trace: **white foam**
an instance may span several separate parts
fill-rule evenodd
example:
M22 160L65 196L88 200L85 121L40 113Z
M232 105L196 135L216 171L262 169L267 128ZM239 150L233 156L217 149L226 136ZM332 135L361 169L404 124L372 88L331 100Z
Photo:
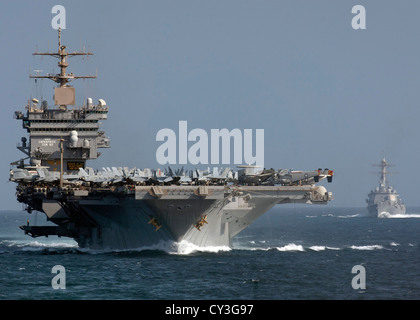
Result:
M341 248L327 246L319 245L315 245L307 247L305 247L301 245L297 245L293 243L291 243L281 247L250 247L245 244L235 244L234 249L237 250L259 251L269 251L275 249L275 250L283 252L288 251L307 251L304 249L309 249L314 251L335 250L341 250Z
M340 250L342 249L335 247L323 246L319 246L313 245L315 246L311 246L308 248L314 251L318 251L331 250Z
M331 213L325 213L327 214L322 214L322 217L334 217L336 216Z
M10 247L16 247L24 249L32 249L37 250L35 249L56 248L76 248L78 247L77 243L73 242L50 242L30 241L5 240L0 243Z
M325 246L312 246L308 248L314 251L323 251L327 249L327 247Z
M359 250L370 250L383 249L384 247L380 245L373 245L357 246L353 245L349 247L352 249Z
M353 218L358 217L361 215L359 214L352 214L354 215L350 215L336 216L339 218Z
M172 254L188 255L197 252L207 252L214 253L231 250L231 248L226 246L211 246L201 247L184 240L178 243L173 241L160 241L157 243L149 246L145 246L137 248L123 249L116 249L106 248L102 249L82 248L78 247L77 243L69 242L48 242L50 243L35 241L28 242L18 241L12 241L6 240L1 242L4 245L11 247L18 247L25 251L32 251L41 250L47 248L55 249L66 248L75 248L79 251L90 254L101 254L113 252L138 252L151 250L152 251L160 251Z
M391 214L387 212L382 212L378 214L378 218L420 218L420 214Z
M43 242L33 241L27 244L27 245L31 247L53 248L74 248L78 247L77 243L58 242L45 243Z
M279 251L305 251L302 245L297 245L293 243L291 243L281 247L280 247L275 248Z
M234 246L235 251L236 250L240 250L257 251L268 251L272 249L271 247L246 247L238 246Z
M327 247L327 249L332 250L342 250L340 248L334 247Z
M226 246L206 246L204 247L198 246L189 242L185 240L180 241L182 242L176 243L174 244L173 251L168 253L174 254L187 255L197 252L205 252L214 253L230 251L231 249L230 247Z

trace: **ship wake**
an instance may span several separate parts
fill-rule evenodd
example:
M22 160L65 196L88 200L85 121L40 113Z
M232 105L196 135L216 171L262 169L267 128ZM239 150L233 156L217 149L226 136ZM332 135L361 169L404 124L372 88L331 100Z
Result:
M232 248L225 246L209 246L201 247L184 240L177 242L169 240L163 240L149 246L144 246L136 248L126 249L100 249L80 248L79 250L82 252L94 254L119 253L135 253L158 252L174 255L191 255L197 253L217 253L221 252L230 251Z
M95 254L121 254L157 252L174 255L192 255L198 253L215 253L231 251L232 249L226 246L209 246L201 247L184 240L179 242L169 241L161 241L153 245L136 248L118 250L114 249L102 249L80 248L74 241L64 242L57 241L51 242L17 240L2 240L0 243L0 247L17 250L25 252L68 253Z
M378 218L420 218L420 214L391 214L387 212L382 212L378 214Z

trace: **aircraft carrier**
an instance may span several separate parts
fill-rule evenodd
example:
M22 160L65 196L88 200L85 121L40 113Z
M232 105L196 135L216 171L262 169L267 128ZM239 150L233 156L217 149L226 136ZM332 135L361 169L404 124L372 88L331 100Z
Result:
M369 215L379 217L386 217L389 215L406 214L406 207L402 202L398 193L393 187L389 185L387 177L387 167L393 166L386 161L384 156L381 162L382 163L374 165L381 167L379 186L378 186L368 194L368 199L366 199L367 207Z
M58 29L58 52L35 52L34 55L57 57L60 70L59 74L29 75L35 79L51 79L58 84L54 91L54 106L50 107L47 101L29 100L25 112L16 111L13 118L20 120L29 137L23 137L17 147L26 157L11 163L10 180L16 183L16 199L23 204L28 213L35 210L44 213L52 224L47 226L27 225L19 226L25 233L33 237L54 235L73 238L79 246L97 249L132 249L152 246L164 241L179 242L183 240L200 247L213 246L232 246L232 238L265 212L277 204L294 203L325 204L333 198L332 193L317 184L322 179L332 182L333 170L319 169L311 171L293 171L285 169L267 169L249 165L239 166L236 171L230 169L186 170L168 168L164 171L147 169L108 167L98 170L87 166L87 161L100 157L99 149L110 148L110 141L100 129L101 122L107 119L109 107L104 99L99 99L95 105L90 97L82 106L75 106L75 88L67 83L76 79L96 78L96 76L77 76L67 71L69 57L93 55L90 51L68 52L61 42L61 30Z

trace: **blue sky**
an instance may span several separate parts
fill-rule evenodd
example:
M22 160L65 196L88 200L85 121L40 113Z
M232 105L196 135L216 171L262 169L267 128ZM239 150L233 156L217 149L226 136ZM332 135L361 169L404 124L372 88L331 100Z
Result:
M14 110L23 110L29 97L41 95L52 104L53 81L43 80L36 84L28 76L29 70L59 71L54 58L31 56L34 51L56 50L58 33L51 28L52 7L58 3L66 7L66 27L61 40L72 52L84 47L95 53L88 61L77 57L71 58L69 71L79 75L98 72L98 80L80 80L73 82L79 105L88 97L105 99L110 108L109 119L103 122L102 128L111 139L111 149L104 149L101 158L88 164L92 167L117 166L157 168L156 151L161 142L156 142L156 133L163 128L177 129L179 120L188 120L188 129L264 129L265 167L312 170L320 167L334 169L335 176L332 184L325 184L334 194L333 206L364 206L367 193L376 186L379 177L371 174L383 156L397 165L390 180L408 206L420 206L417 184L420 178L419 121L419 55L420 3L415 1L250 1L183 1L20 1L2 0L0 4L0 75L2 99L1 116L1 148L0 193L2 209L21 209L15 198L15 184L8 182L10 163L24 156L15 146L25 134L20 122L13 119ZM366 8L366 30L353 30L351 8L358 3Z

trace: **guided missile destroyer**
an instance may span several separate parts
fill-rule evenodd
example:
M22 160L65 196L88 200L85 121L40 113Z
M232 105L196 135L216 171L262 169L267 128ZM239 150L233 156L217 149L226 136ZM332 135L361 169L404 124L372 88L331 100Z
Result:
M58 51L33 54L58 58L59 74L29 75L33 79L44 78L54 80L58 85L54 90L54 106L50 108L47 101L29 100L25 112L15 111L14 118L22 121L22 125L29 135L29 140L24 136L17 147L27 157L11 163L10 180L16 183L16 198L30 214L33 210L43 212L54 225L43 226L25 225L20 227L25 233L33 237L54 235L73 238L79 246L97 249L132 249L152 246L164 241L180 242L184 240L197 246L232 246L232 238L265 212L277 204L292 203L325 204L333 198L332 193L316 183L326 178L331 183L333 170L294 171L283 169L263 169L248 165L240 166L236 172L229 168L208 170L173 170L169 168L164 172L160 170L108 167L97 170L87 166L87 162L100 156L99 149L110 148L110 141L100 129L101 121L106 120L109 107L104 99L99 99L95 105L90 97L82 106L75 106L75 88L67 83L75 79L95 78L96 76L77 76L67 71L69 57L91 55L91 52L66 52L66 46L61 44L61 29L58 33Z
M393 166L386 161L384 156L381 162L382 163L374 165L381 167L379 186L378 186L368 194L368 199L366 199L367 207L369 215L379 217L385 217L388 215L406 214L406 207L402 202L398 193L393 187L389 185L387 177L387 167Z

